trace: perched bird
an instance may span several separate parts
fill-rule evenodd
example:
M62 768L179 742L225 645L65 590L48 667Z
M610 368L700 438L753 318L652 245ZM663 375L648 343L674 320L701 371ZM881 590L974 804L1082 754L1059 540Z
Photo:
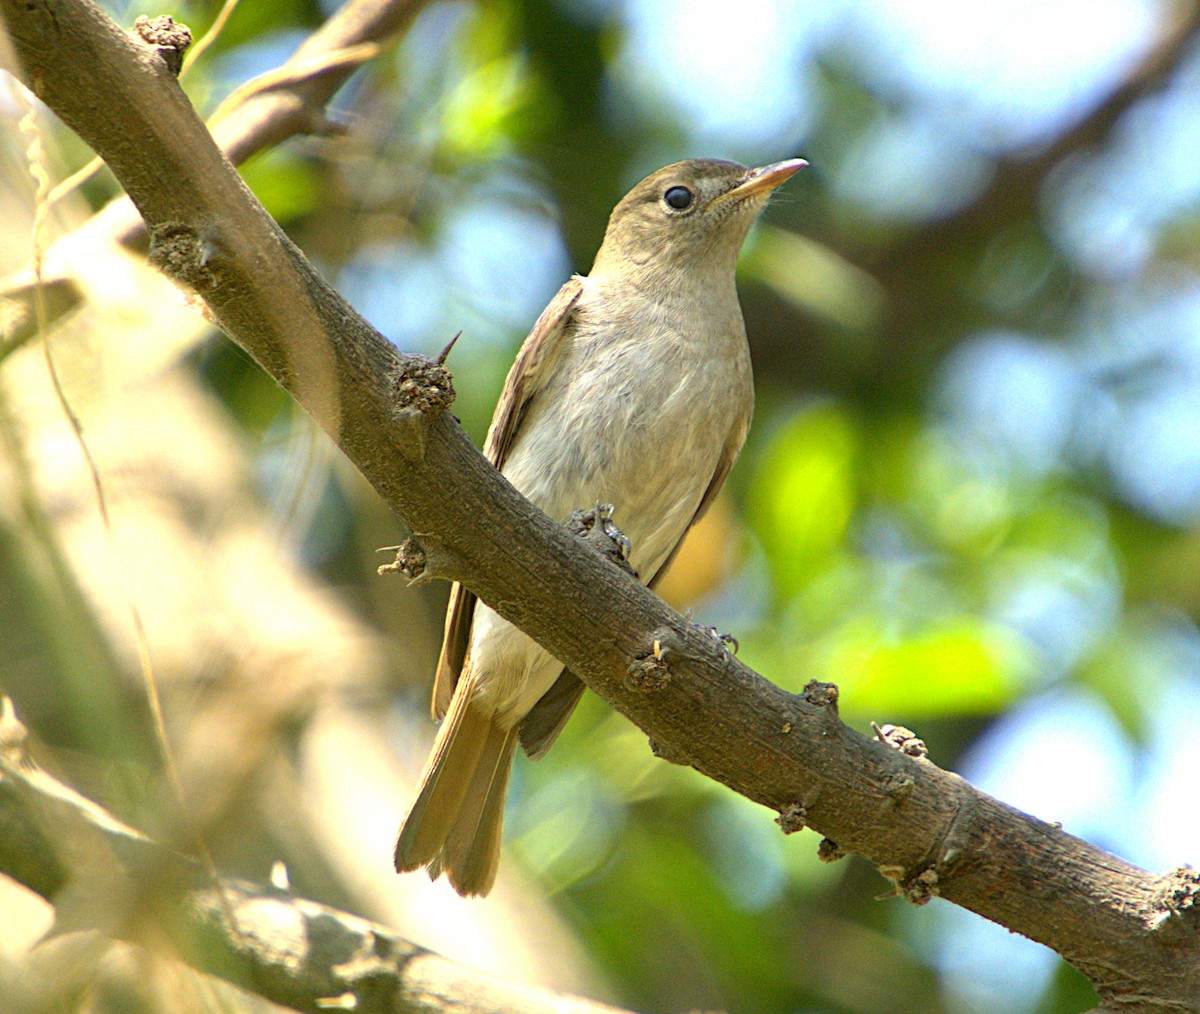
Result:
M714 500L742 446L751 420L754 399L749 351L735 284L735 265L741 245L772 190L807 163L795 158L752 170L727 160L695 159L669 165L640 181L614 209L590 274L569 279L533 326L508 376L486 440L485 454L519 491L550 516L561 521L576 509L603 502L615 505L614 520L631 542L631 566L652 588L662 576L689 529ZM547 752L580 698L584 685L552 655L457 583L453 585L433 696L434 717L443 720L422 776L420 789L399 833L394 862L398 872L426 866L432 879L444 873L461 895L484 895L493 885L499 861L503 813L509 773L518 742L532 759Z

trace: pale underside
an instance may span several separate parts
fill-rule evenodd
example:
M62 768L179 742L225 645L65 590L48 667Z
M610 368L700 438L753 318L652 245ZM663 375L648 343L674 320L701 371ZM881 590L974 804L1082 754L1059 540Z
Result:
M516 363L532 377L531 390L515 392L513 403L500 405L486 449L515 487L549 516L561 522L575 509L612 502L615 522L632 542L630 562L643 581L651 582L669 560L688 529L715 494L744 441L753 401L749 356L736 297L722 303L735 311L724 319L704 320L702 329L686 325L672 298L621 301L629 309L625 319L608 314L601 329L588 311L600 299L611 309L602 278L575 278L566 284L534 328L561 329L545 335L535 363ZM443 712L463 664L473 679L472 701L507 729L521 721L562 674L563 664L483 603L471 604L468 594L456 586L435 697L435 711ZM471 621L469 641L460 627L456 639L467 650L465 660L453 658L456 622ZM652 346L628 335L643 335L657 334Z

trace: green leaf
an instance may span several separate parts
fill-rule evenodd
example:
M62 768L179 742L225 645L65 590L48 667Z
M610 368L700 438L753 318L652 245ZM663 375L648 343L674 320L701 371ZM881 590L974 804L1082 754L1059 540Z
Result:
M886 617L875 623L864 617L838 631L824 647L821 678L837 682L846 689L845 701L852 708L891 718L898 715L927 717L995 713L1011 703L1025 683L1031 660L1023 642L1009 630L970 615L944 617L908 636L889 636L883 628Z
M837 407L825 403L801 411L776 434L762 456L750 490L749 520L761 540L775 581L781 593L788 596L805 584L843 541L855 507L856 495L854 470L858 449L857 427Z

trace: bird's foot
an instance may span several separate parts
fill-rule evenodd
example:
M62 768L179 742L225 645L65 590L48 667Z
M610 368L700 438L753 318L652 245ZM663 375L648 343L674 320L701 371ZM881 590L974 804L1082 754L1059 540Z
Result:
M573 511L564 523L568 530L626 571L637 576L628 562L631 549L630 541L611 519L615 508L612 504L598 504L593 507Z
M688 610L685 617L694 628L706 634L718 642L732 656L737 654L739 647L739 642L733 635L719 631L716 627L702 624L692 621L692 611Z

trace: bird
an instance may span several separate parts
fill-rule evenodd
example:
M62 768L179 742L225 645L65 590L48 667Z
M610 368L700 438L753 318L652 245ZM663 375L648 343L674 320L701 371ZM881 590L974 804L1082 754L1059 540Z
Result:
M745 441L754 406L750 353L735 284L735 265L744 240L774 189L808 163L794 158L753 169L727 160L698 158L667 165L636 184L614 209L590 273L571 276L537 319L509 372L485 441L484 454L527 499L557 521L587 504L613 504L613 519L629 539L631 568L652 588L661 579L689 529L713 503ZM441 722L415 798L398 834L394 860L398 873L426 867L431 879L444 875L462 896L484 895L493 887L500 859L503 815L511 766L519 744L533 760L546 754L582 696L584 684L536 642L456 582L451 590L433 693L433 716Z

